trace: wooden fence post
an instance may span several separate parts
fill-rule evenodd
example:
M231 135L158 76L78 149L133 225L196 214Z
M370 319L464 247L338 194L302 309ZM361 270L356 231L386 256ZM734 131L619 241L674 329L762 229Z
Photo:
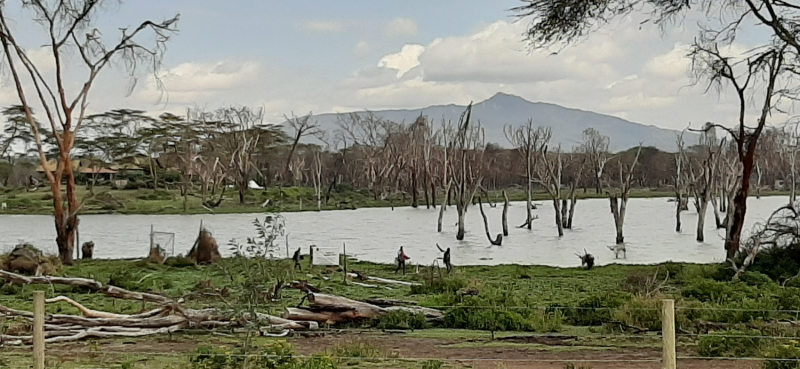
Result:
M33 369L45 369L45 355L44 333L45 303L45 296L44 291L34 291L34 310L33 333L33 356L34 358Z
M663 340L663 369L676 369L676 354L675 321L675 315L674 300L670 299L662 299L663 305L662 334Z

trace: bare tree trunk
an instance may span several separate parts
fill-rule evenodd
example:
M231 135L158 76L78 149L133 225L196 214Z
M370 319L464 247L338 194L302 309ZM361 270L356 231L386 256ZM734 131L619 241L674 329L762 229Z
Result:
M430 180L430 184L431 202L433 207L436 208L436 190L435 185L432 180L431 182Z
M698 211L697 235L696 240L699 242L704 242L704 225L708 203L709 202L705 200L701 200L700 207Z
M718 205L716 197L712 197L711 202L715 218L715 223L717 229L725 228L724 224L721 220L719 212L719 207L725 208L725 204L724 195L720 197L720 201ZM727 219L727 214L726 217Z
M611 196L610 201L612 212L615 224L616 234L616 238L615 242L619 245L624 243L624 238L623 229L627 203L627 197L623 196L621 200L616 196Z
M680 233L681 231L681 213L683 209L683 199L679 191L676 195L677 196L676 207L676 232Z
M526 203L526 213L527 215L526 222L528 230L532 229L532 181L531 175L530 164L528 164L527 175L527 180ZM530 159L527 160L530 162Z
M567 229L569 228L567 224L568 210L568 200L566 199L562 199L561 204L561 214L562 228Z
M417 180L416 170L415 168L412 172L411 177L411 182L412 204L412 208L417 208L418 206Z
M555 211L555 219L558 231L559 237L561 237L564 235L562 217L561 205L558 199L554 197L553 202L553 203Z
M464 225L466 208L467 204L462 205L457 205L458 219L458 228L456 238L458 241L463 240L465 233Z
M503 234L504 236L508 236L508 228L507 215L509 204L509 202L507 194L505 190L504 191L503 189L502 194L504 198L504 206L502 216L502 220Z
M488 219L486 216L482 206L482 201L480 197L477 198L479 207L483 220L485 228L486 235L488 239L492 245L500 246L502 243L503 235L499 233L494 241L491 237L488 223Z
M573 225L573 221L577 199L576 195L573 193L571 200L570 206L567 223L567 227L565 228L572 229Z
M441 206L440 205L438 220L437 232L441 233L442 231L442 224L444 212L446 208L446 204L445 203L447 199L447 197L446 196L442 198L443 202ZM445 189L445 193L449 193L450 189L450 185L449 182Z

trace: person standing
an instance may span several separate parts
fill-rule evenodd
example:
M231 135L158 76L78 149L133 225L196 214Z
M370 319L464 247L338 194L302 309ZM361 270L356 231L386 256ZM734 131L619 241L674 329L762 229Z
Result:
M405 253L403 249L403 246L401 246L398 252L398 254L396 259L398 264L395 273L396 273L402 268L404 276L406 273L406 261L410 259Z

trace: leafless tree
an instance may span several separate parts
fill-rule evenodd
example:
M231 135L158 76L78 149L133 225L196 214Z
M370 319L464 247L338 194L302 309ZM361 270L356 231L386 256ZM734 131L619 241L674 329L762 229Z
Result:
M524 126L515 128L511 126L505 126L504 130L506 138L516 149L523 158L524 161L526 186L526 212L527 216L525 222L519 228L526 227L530 230L532 226L532 198L533 170L539 157L538 154L546 144L550 137L546 137L547 130L542 127L535 128L532 119L528 119L527 123Z
M290 134L291 140L291 144L281 176L283 178L290 178L295 176L291 173L293 169L290 165L300 140L304 137L309 136L318 136L321 132L317 123L311 120L313 115L310 111L307 115L300 117L296 117L292 112L291 117L285 117L287 126L293 131Z
M684 129L678 136L676 140L678 151L675 155L675 171L674 182L676 209L676 232L681 233L681 212L687 209L688 201L687 193L688 177L686 168L688 164L685 150Z
M626 169L621 162L619 167L620 187L619 192L615 191L607 191L609 197L616 230L616 244L624 244L623 226L626 213L628 199L631 188L634 170L639 158L643 146L640 144L633 159Z
M578 151L583 153L587 156L593 171L596 193L602 193L604 188L602 181L604 169L606 164L611 158L609 151L610 139L602 134L594 128L587 128L583 133L583 142Z
M557 228L559 237L563 236L564 232L564 225L561 200L562 196L561 192L563 184L563 173L564 165L560 146L550 152L546 143L538 153L539 157L537 166L533 177L533 181L544 187L550 196L552 201L555 212L555 221ZM548 143L553 134L548 127L544 134L543 139Z
M3 48L4 58L21 104L25 110L27 119L34 133L40 161L52 190L58 250L63 264L71 265L76 233L79 224L78 215L82 205L78 200L75 182L75 175L71 163L76 134L80 131L88 104L88 95L98 75L110 64L123 65L135 83L137 66L147 65L157 80L158 68L170 35L176 30L178 16L162 22L145 21L132 30L123 27L119 40L107 45L108 37L101 37L101 32L94 27L102 7L102 1L93 0L57 1L20 1L22 7L35 13L34 21L41 25L45 35L36 46L45 44L55 67L54 73L42 73L42 66L30 58L22 40L35 39L36 35L28 31L22 32L11 27L20 21L9 21L6 17L7 2L0 2L0 42ZM33 105L40 105L45 114L58 154L56 170L49 170L39 130L31 111ZM78 76L81 66L86 74L85 80L71 97L67 91L68 85L67 76ZM148 33L155 35L151 45L147 45L139 41ZM67 67L67 55L77 55L75 66ZM66 183L66 199L62 194L62 183Z
M476 192L480 189L483 178L482 164L484 149L484 131L479 125L472 125L472 104L470 103L460 118L454 137L450 140L453 144L453 160L451 164L450 175L458 216L458 230L456 236L457 240L463 240L465 233L465 217L468 207L472 202Z

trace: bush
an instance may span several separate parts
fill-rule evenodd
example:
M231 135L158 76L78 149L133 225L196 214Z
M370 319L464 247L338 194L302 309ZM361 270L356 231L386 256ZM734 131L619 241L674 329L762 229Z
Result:
M748 330L729 330L711 333L705 336L701 336L698 346L698 355L706 357L750 357L759 356L765 342L759 330L750 329Z
M627 292L610 291L607 292L595 294L579 302L575 308L565 308L565 316L568 322L574 325L585 326L597 326L612 321L611 313L613 309L620 307L633 298L633 295Z
M634 327L642 328L651 331L657 331L662 329L662 314L661 312L662 302L658 299L642 297L635 297L620 307L613 311L612 315L614 319L618 321Z
M401 310L392 310L384 316L375 320L375 327L381 329L424 329L430 327L424 314L420 313L413 313Z
M439 369L444 367L444 362L440 360L428 360L422 363L422 369Z
M304 361L294 358L295 352L293 346L284 340L268 341L258 353L250 357L248 368L291 369L336 369L335 364L331 359L323 356L316 356ZM236 369L243 368L246 352L241 348L227 349L223 347L215 348L208 346L197 347L196 353L190 359L193 368L200 369Z
M446 277L442 279L427 278L426 283L419 285L416 284L411 286L411 294L436 294L447 293L451 294L467 286L467 282L463 278L457 277Z
M173 288L173 282L171 278L166 278L158 273L139 273L126 269L116 271L110 275L108 284L133 291L144 292L161 292Z
M773 346L766 350L764 357L778 360L768 360L764 362L763 367L765 369L796 369L800 368L800 343L796 340L792 340L785 344L778 344Z
M165 265L176 268L180 268L194 266L196 265L194 261L190 258L179 255L180 256L171 257L167 258L164 262Z
M774 283L772 279L768 276L762 273L756 271L747 271L740 276L739 280L750 286L759 287Z

